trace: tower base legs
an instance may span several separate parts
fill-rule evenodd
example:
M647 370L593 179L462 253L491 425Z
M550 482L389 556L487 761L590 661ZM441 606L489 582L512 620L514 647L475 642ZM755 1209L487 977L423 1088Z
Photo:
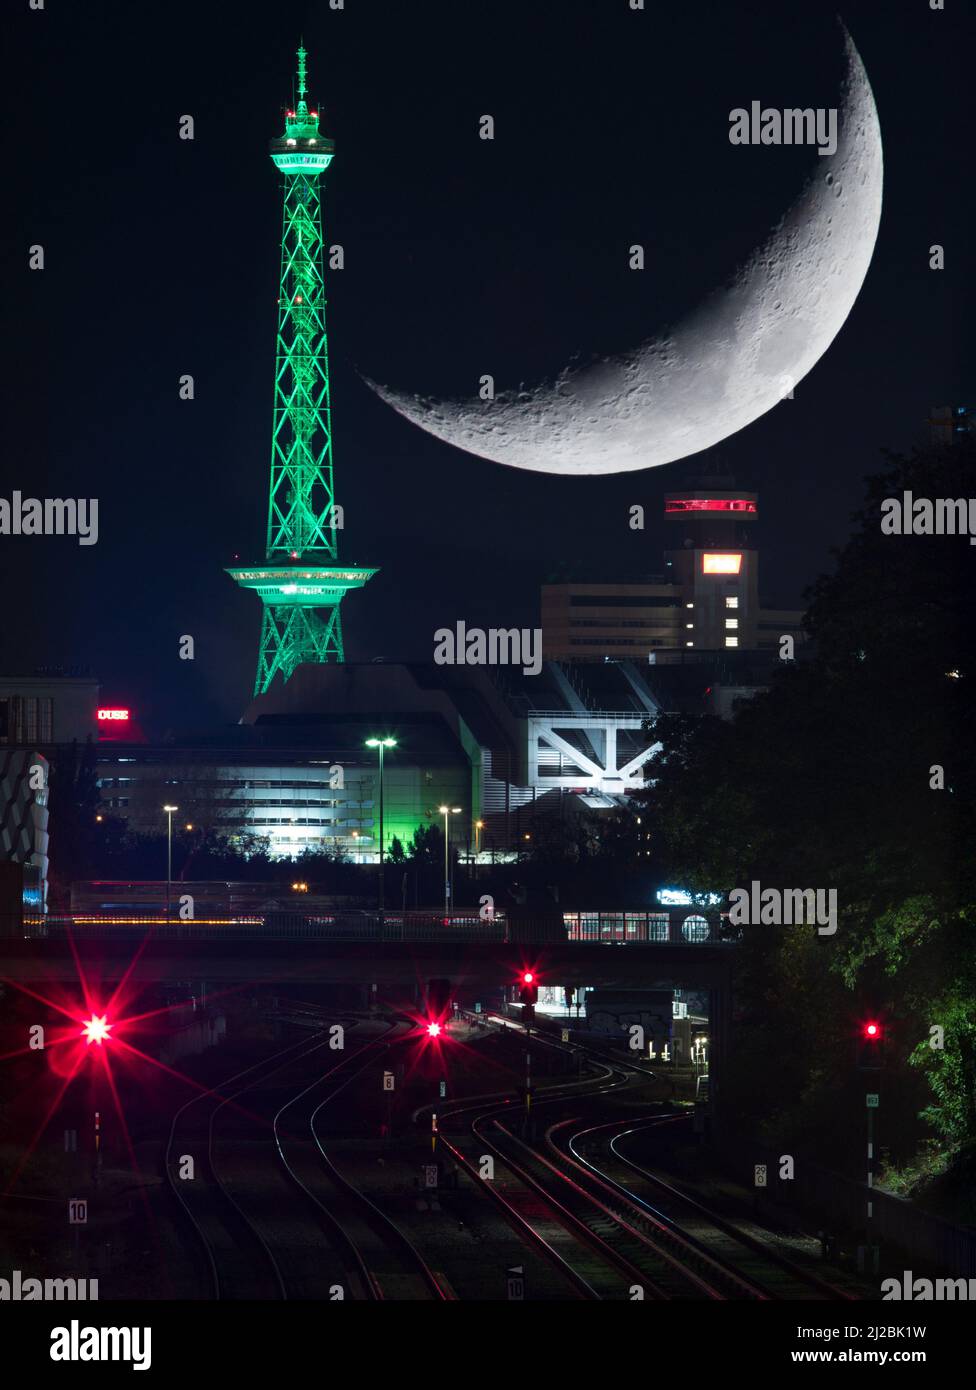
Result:
M279 675L286 681L298 665L303 663L344 662L339 604L326 608L304 608L298 605L266 605L263 610L262 627L254 695L263 694Z

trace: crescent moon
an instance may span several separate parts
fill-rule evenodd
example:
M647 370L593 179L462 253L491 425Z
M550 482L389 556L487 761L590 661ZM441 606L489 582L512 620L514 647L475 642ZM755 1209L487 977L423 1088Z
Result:
M783 400L824 354L847 319L867 274L877 236L882 205L883 159L879 117L865 67L844 26L846 68L840 95L837 148L832 156L817 156L815 168L793 205L727 286L710 296L678 326L648 339L631 351L563 370L554 381L498 393L494 399L441 400L403 393L366 379L381 398L412 423L458 449L513 467L565 475L604 474L656 467L704 450L744 428Z

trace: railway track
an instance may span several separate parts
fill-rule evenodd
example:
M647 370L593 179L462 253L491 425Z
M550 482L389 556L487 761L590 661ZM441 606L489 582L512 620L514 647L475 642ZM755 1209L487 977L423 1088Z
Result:
M326 1151L321 1121L329 1105L371 1065L399 1026L393 1021L379 1038L372 1038L309 1081L306 1067L330 1046L321 1018L318 1032L245 1069L223 1083L222 1095L195 1096L174 1114L164 1163L170 1186L194 1230L205 1257L213 1297L220 1299L290 1299L321 1295L325 1283L332 1298L449 1298L450 1292L401 1230L340 1172ZM239 1111L246 1096L254 1098L256 1112L249 1117L265 1127L286 1185L284 1196L254 1187L254 1156L242 1139L218 1134L218 1118L229 1105ZM296 1237L307 1244L310 1212L329 1249L325 1261L319 1249L312 1270L297 1271ZM179 1154L201 1155L192 1184L179 1178ZM306 1072L299 1080L280 1077L295 1067ZM298 1134L285 1123L286 1115L299 1119ZM302 1006L304 1023L315 1022L310 1007ZM308 1267L313 1251L306 1249L300 1262Z
M631 1256L631 1252L612 1243L601 1224L605 1215L594 1221L591 1202L580 1211L579 1192L554 1192L543 1176L531 1170L538 1160L530 1146L519 1140L503 1122L521 1111L520 1105L509 1096L497 1093L453 1104L440 1112L439 1142L500 1209L514 1229L563 1276L576 1297L594 1299L664 1298L667 1292ZM532 1101L534 1109L577 1101L581 1095L600 1097L634 1083L629 1069L597 1061L601 1076L547 1086L545 1095ZM481 1163L486 1150L497 1162L492 1180L482 1177ZM532 1041L570 1053L573 1049L549 1039L534 1037ZM452 1127L464 1120L467 1133L454 1136Z
M418 1249L397 1224L343 1174L327 1152L323 1118L328 1108L374 1061L376 1048L389 1048L388 1038L362 1049L372 1054L362 1061L357 1053L358 1066L337 1067L327 1078L328 1094L319 1100L321 1082L316 1081L294 1096L276 1111L272 1125L277 1154L294 1184L321 1213L342 1252L350 1281L361 1289L363 1296L375 1300L432 1298L444 1301L453 1297L443 1277L434 1272ZM289 1133L284 1121L289 1112L295 1132Z
M215 1170L213 1121L216 1111L290 1064L306 1058L328 1044L324 1035L293 1043L222 1081L226 1096L208 1092L193 1097L174 1112L164 1155L164 1170L171 1191L195 1234L204 1259L214 1299L287 1299L285 1277L270 1246ZM193 1163L193 1178L180 1176L188 1159Z
M589 1058L588 1076L554 1083L532 1096L531 1109L510 1092L494 1092L438 1106L437 1144L502 1213L523 1242L546 1260L572 1298L603 1300L849 1299L856 1296L830 1283L751 1231L729 1220L624 1151L641 1132L684 1120L670 1113L606 1120L607 1108L637 1086L645 1108L648 1070L534 1033L532 1044ZM329 1047L328 1026L311 1005L290 1005L286 1011L316 1032L237 1073L222 1084L222 1095L196 1095L174 1114L165 1153L166 1177L204 1251L213 1298L226 1299L350 1298L377 1301L444 1301L455 1297L449 1283L394 1220L354 1180L359 1155L345 1140L341 1165L331 1135L349 1127L336 1113L397 1040L402 1024L392 1019L381 1033L365 1039L323 1070L321 1054ZM197 1158L194 1182L179 1178L181 1155ZM246 1118L247 1130L236 1134L223 1120ZM526 1121L543 1116L544 1134Z
M856 1300L856 1295L822 1277L758 1236L708 1208L703 1202L620 1151L627 1141L643 1131L664 1125L686 1123L686 1116L669 1116L641 1122L615 1122L576 1130L557 1141L556 1131L571 1129L568 1121L552 1127L546 1137L549 1144L572 1162L592 1172L595 1177L726 1264L741 1269L755 1286L772 1299ZM599 1158L591 1151L598 1146Z
M732 1270L720 1264L703 1249L582 1172L574 1172L554 1157L549 1157L518 1136L497 1111L481 1116L472 1123L472 1133L542 1200L551 1203L598 1252L604 1262L626 1276L628 1298L762 1298L764 1293Z
M508 1100L501 1104L457 1105L444 1119L467 1118L470 1138L502 1164L513 1181L503 1188L482 1179L463 1142L440 1137L455 1158L505 1210L511 1224L565 1274L578 1296L599 1297L768 1300L852 1297L728 1221L618 1151L615 1141L652 1125L679 1122L682 1117L668 1116L585 1125L577 1118L556 1120L545 1132L544 1149L516 1133L514 1118L520 1107ZM563 1104L572 1091L591 1104L638 1075L648 1078L647 1068L634 1068L597 1053L612 1081L565 1086L534 1101L535 1109ZM535 1034L534 1041L575 1050ZM680 1221L673 1210L683 1205L687 1214Z

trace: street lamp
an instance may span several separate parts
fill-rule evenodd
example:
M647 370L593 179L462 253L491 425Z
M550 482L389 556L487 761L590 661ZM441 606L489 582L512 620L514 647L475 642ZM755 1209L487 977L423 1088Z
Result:
M162 809L167 813L168 819L167 842L167 882L166 915L167 922L169 922L171 914L171 890L172 868L172 816L179 808L175 805L165 804Z
M479 862L481 833L485 826L485 822L481 819L474 821L475 839L475 852L473 874L476 883L479 875ZM469 867L471 862L470 857L470 838L469 841Z
M379 761L379 910L381 918L384 912L385 896L384 847L384 758L385 750L396 746L397 740L391 737L383 738L372 737L365 741L365 746L378 749Z
M451 893L449 859L449 814L460 814L461 807L449 807L442 804L438 809L444 818L445 864L445 913L449 916L451 903Z

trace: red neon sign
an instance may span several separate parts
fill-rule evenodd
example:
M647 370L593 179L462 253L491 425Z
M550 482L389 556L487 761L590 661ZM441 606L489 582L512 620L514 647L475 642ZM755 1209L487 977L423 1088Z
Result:
M758 511L756 501L746 499L684 498L673 498L665 500L665 513L710 512L740 512L754 514Z
M130 711L126 708L97 708L97 720L101 722L112 722L117 721L122 722L129 721L130 717Z

